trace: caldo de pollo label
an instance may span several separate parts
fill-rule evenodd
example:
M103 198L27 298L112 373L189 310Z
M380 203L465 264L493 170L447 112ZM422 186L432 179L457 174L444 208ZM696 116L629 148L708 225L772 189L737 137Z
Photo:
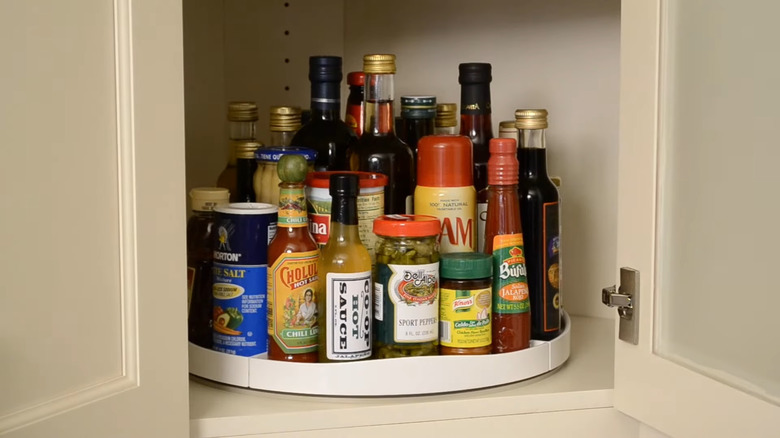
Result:
M493 292L493 311L498 314L511 314L524 313L530 311L529 291L527 282L524 250L522 234L495 235L493 242L493 257L494 269Z

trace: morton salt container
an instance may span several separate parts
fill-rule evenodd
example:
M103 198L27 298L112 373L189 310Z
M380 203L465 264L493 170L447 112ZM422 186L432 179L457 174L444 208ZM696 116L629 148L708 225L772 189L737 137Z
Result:
M418 144L417 185L414 196L414 214L431 215L441 220L440 250L442 254L458 252L475 252L477 239L476 204L476 193L473 183L473 175L472 144L468 137L452 135L436 135L423 137Z
M267 352L267 260L268 244L276 233L277 207L269 204L255 203L233 203L216 207L216 229L213 250L213 349L220 352L241 356L255 356Z

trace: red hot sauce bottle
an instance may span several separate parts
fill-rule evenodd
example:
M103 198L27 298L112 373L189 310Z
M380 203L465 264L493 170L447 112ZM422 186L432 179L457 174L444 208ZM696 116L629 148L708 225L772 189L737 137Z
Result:
M489 142L490 159L487 164L488 177L486 230L484 253L493 255L493 285L492 289L493 303L492 332L493 345L492 354L516 351L530 346L531 323L529 292L527 281L518 192L518 175L519 165L516 156L517 145L515 139L495 138Z

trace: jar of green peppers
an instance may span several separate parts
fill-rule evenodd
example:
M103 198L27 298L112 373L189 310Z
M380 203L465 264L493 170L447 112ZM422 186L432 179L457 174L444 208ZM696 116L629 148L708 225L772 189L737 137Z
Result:
M437 355L439 320L439 238L441 227L438 218L422 215L384 215L374 221L373 230L377 238L375 247L376 261L374 276L374 358Z

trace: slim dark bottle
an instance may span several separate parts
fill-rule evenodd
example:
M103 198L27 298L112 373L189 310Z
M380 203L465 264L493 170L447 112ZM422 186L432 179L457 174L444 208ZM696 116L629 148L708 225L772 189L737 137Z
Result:
M384 193L386 214L403 214L412 211L413 206L412 197L415 187L415 164L411 148L396 136L394 127L393 106L395 63L395 55L389 54L365 55L363 59L363 70L366 75L365 106L365 121L364 130L357 147L351 155L351 164L353 170L381 173L388 177L388 184Z
M292 145L310 148L318 152L315 164L315 170L322 171L349 170L348 150L356 145L357 137L353 131L340 117L340 89L342 77L342 58L335 56L311 56L309 60L309 79L311 83L311 118L296 134L292 140Z
M417 144L422 137L430 135L434 135L435 128L436 108L436 96L401 96L401 112L402 122L399 137L411 148L417 163Z
M228 189L230 194L230 202L238 202L236 197L237 193L236 186L237 178L236 155L235 145L240 141L256 141L256 128L258 117L257 105L253 102L230 102L228 108L229 134L229 152L228 161L225 167L218 177L216 186Z
M358 138L362 135L364 120L364 96L365 74L362 72L356 71L348 73L347 80L350 92L348 96L346 108L345 122L353 129Z
M474 185L478 194L487 187L487 162L489 158L489 143L493 136L491 114L490 84L492 80L492 68L490 63L464 63L459 65L459 82L461 86L460 135L464 135L470 138L473 144L474 170ZM478 248L484 248L484 241L481 240L485 233L487 204L486 194L478 195L477 210Z
M557 336L561 329L560 258L560 230L559 195L556 187L547 175L545 130L548 126L546 109L538 110L516 110L515 115L519 138L518 158L520 165L518 187L519 191L521 218L526 254L527 277L530 296L532 323L532 335L534 339L549 340Z
M253 141L242 141L235 144L236 162L236 191L235 202L255 202L256 198L254 187L254 174L257 168L257 162L254 155L256 150L261 147L260 143Z

